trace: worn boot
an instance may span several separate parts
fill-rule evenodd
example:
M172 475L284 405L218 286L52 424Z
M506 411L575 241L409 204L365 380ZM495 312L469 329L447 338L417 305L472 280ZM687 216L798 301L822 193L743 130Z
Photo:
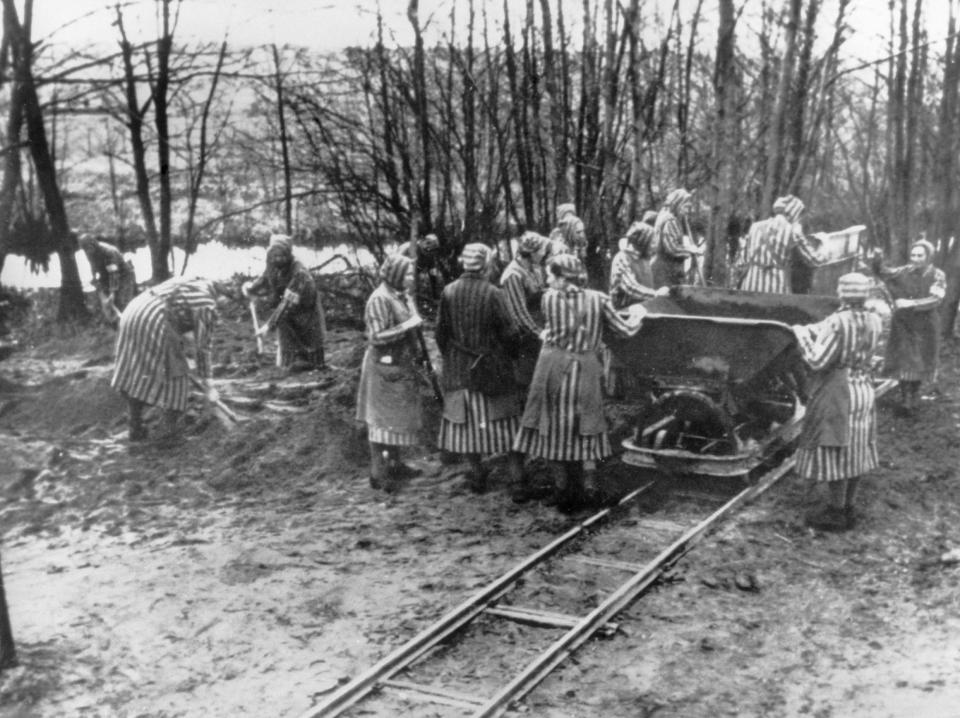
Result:
M148 434L143 422L143 418L144 402L127 396L129 415L129 441L134 442L145 440Z
M401 461L400 456L400 447L396 446L389 446L388 451L389 456L388 463L388 473L390 480L390 485L384 487L389 491L395 491L399 489L399 485L402 481L421 475L421 471Z
M839 507L828 505L806 515L805 521L806 525L817 530L833 532L842 532L849 529L847 510L843 507Z
M487 474L481 462L481 458L479 454L468 454L466 457L469 463L467 478L468 487L470 491L476 494L482 494L486 492L488 488L487 483Z
M860 481L860 477L855 477L846 481L845 500L844 510L848 529L852 529L855 525L856 521L856 517L854 507L854 501Z
M521 504L529 501L537 497L538 493L533 489L524 473L523 466L524 455L518 452L509 452L507 459L507 471L508 475L511 499L516 503Z
M589 506L593 506L598 505L601 501L602 493L598 483L595 468L585 467L582 473L582 490L584 503Z
M179 426L180 412L172 409L165 409L162 414L159 435L156 437L156 441L162 444L174 444L179 437L180 426Z
M384 445L372 442L369 443L370 457L370 486L375 490L383 489L388 479L387 472L389 453Z
M583 507L584 502L583 479L583 471L580 462L564 462L564 470L563 474L565 478L562 488L558 490L557 509L563 513L572 513Z

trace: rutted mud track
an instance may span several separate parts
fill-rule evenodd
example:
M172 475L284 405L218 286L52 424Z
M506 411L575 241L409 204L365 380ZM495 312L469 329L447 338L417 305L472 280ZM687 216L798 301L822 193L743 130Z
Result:
M361 338L354 329L335 330L329 359L335 370L286 379L253 352L248 328L240 311L221 331L216 350L221 388L250 419L231 433L201 412L189 416L182 446L127 446L122 402L107 388L112 336L106 331L56 339L0 362L0 452L0 479L4 574L22 666L0 677L0 716L146 716L295 715L511 566L561 533L572 520L539 503L514 507L500 487L482 497L469 494L455 466L442 465L435 453L412 456L426 472L392 498L375 492L365 482L365 447L351 422ZM881 416L883 466L865 486L861 525L848 536L818 535L802 527L801 515L817 493L792 477L680 562L669 578L622 615L617 637L585 647L529 697L525 705L537 716L821 716L948 715L960 702L959 569L938 559L960 543L957 477L960 406L956 352L947 348L944 375L915 422L895 416L886 405ZM635 510L668 523L693 500L661 494ZM570 597L571 609L588 607L595 598L588 588ZM482 674L492 668L481 651L463 658ZM281 386L294 381L310 387L299 393ZM524 650L520 630L511 638Z

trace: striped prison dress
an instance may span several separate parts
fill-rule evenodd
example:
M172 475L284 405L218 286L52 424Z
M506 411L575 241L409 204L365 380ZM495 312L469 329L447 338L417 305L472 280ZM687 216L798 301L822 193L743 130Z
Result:
M749 230L744 250L743 260L741 266L745 271L738 288L745 291L773 293L788 293L792 292L789 271L793 249L797 250L799 255L807 264L814 265L818 263L817 257L803 234L799 224L790 222L786 216L778 214L770 218L753 223Z
M196 349L197 374L206 379L210 374L210 350L213 332L217 319L216 302L212 284L206 280L173 278L143 292L129 303L120 316L116 349L115 369L110 383L113 388L127 396L161 408L182 411L186 410L191 388L183 335L192 330Z
M412 316L404 295L382 281L368 299L365 308L365 323L368 346L364 356L358 393L356 419L368 425L368 441L393 446L411 446L418 444L418 433L422 425L422 410L419 393L419 380L415 367L415 350L412 339L399 325Z
M507 308L515 325L519 331L517 343L516 377L519 385L524 388L528 387L532 378L540 348L540 333L542 326L542 316L540 312L540 304L545 284L542 276L531 262L517 258L510 262L502 274L500 281L505 296Z
M630 336L639 331L640 321L618 315L608 295L571 285L560 290L548 289L541 302L547 325L542 335L544 340L514 447L516 451L553 461L574 461L601 460L612 453L603 412L602 389L602 368L598 357L604 325L618 334Z
M534 336L538 336L541 329L540 323L534 317L533 310L539 311L539 303L544 287L543 281L529 264L518 258L514 258L506 267L500 277L500 283L504 293L508 310L514 322L521 332Z
M622 237L619 244L619 250L613 259L610 272L610 295L616 307L621 307L650 298L654 295L652 271L649 261L641 258L639 253L631 247L627 239Z
M668 207L664 207L658 213L654 228L654 245L658 251L654 266L654 280L656 287L677 285L685 283L686 274L685 263L690 254L685 245L684 236L679 220Z
M907 265L899 268L883 269L879 272L896 300L907 300L908 306L896 309L891 318L890 331L885 353L884 374L902 381L935 381L937 376L940 341L940 319L939 306L945 296L946 280L944 272L932 265L922 268Z
M819 323L794 327L802 356L810 367L819 373L820 383L815 387L808 405L797 456L797 471L801 477L822 481L843 480L859 476L875 468L877 464L875 393L871 375L871 360L882 330L881 319L875 313L859 308L844 307Z
M516 342L517 330L508 311L504 292L478 273L468 272L446 287L441 296L435 340L443 355L442 387L444 394L444 412L441 419L438 444L441 449L458 454L495 454L507 452L511 449L519 424L520 402L509 355ZM478 387L471 382L470 367L479 356L494 354L500 358L500 363L511 375L499 377L498 386Z

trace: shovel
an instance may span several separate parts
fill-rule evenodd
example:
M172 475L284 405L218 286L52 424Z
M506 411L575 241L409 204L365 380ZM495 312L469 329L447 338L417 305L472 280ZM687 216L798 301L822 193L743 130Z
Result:
M225 428L230 429L236 428L239 424L241 420L240 416L229 407L218 397L211 399L207 397L210 402L212 411L217 419ZM191 376L191 383L206 396L206 388L204 384L195 377Z
M264 348L262 336L256 311L255 303L252 298L249 303L249 308L252 320L257 346L257 354L264 354Z

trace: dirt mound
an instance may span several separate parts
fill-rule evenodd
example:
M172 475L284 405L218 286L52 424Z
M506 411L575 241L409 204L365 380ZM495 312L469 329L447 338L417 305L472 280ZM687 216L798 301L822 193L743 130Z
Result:
M0 427L18 431L42 429L49 432L62 433L75 436L91 429L109 430L125 420L126 403L121 396L110 387L108 374L96 376L82 370L64 377L59 377L27 390L20 389L0 418ZM4 383L16 387L11 381ZM4 386L0 386L0 392L4 392Z

